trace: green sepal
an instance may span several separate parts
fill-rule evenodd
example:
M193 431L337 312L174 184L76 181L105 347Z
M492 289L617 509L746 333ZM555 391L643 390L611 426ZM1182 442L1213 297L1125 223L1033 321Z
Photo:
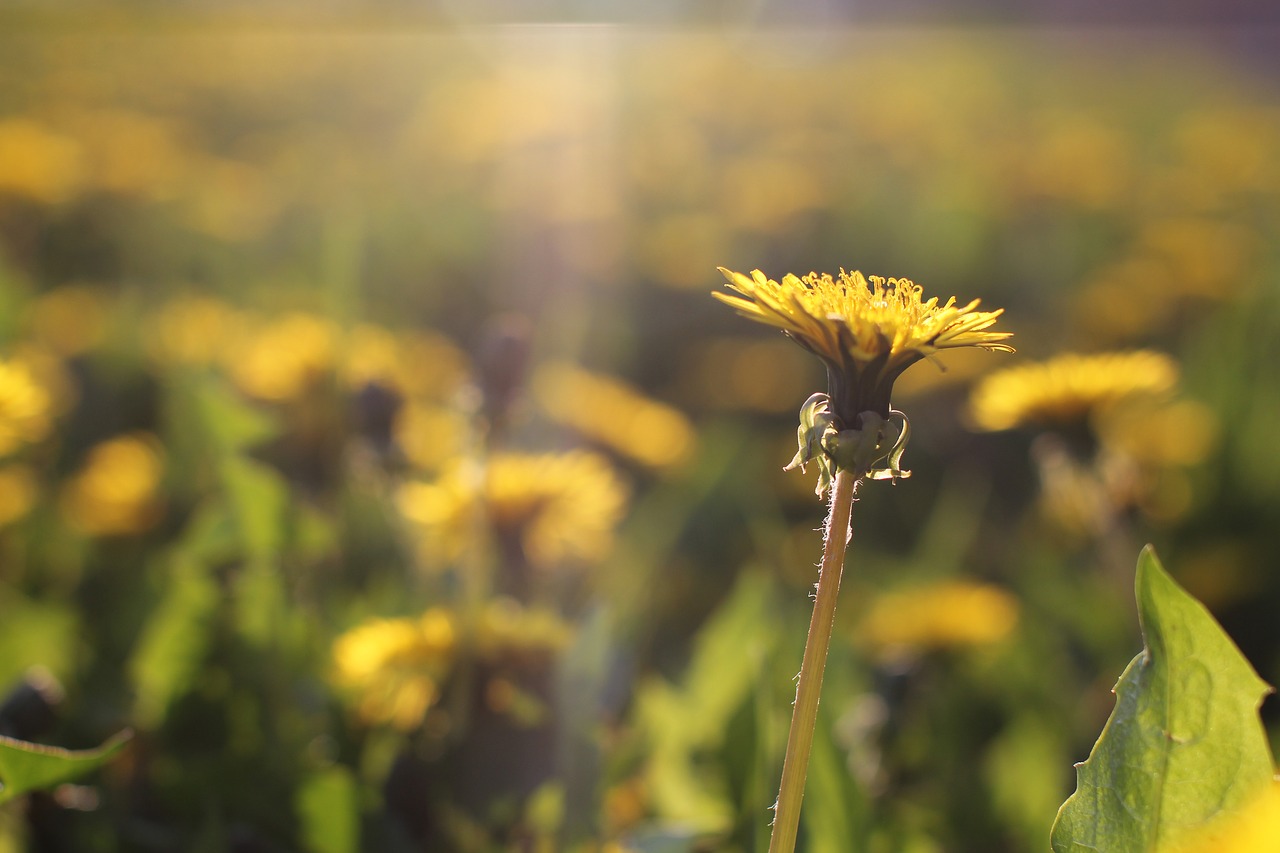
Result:
M819 469L819 478L815 494L823 496L834 480L835 470L826 444L837 435L837 420L830 410L830 400L827 394L819 392L810 396L800 409L800 422L797 432L798 451L784 470L789 471L798 467L803 472L809 462L816 462Z
M896 435L888 452L883 458L886 463L886 467L879 469L868 469L867 476L874 480L889 479L893 481L910 477L911 471L901 469L901 460L910 438L910 428L909 421L904 413L894 409L890 409L890 417L897 415L901 420L901 426L897 428ZM888 421L885 426L891 428ZM879 457L872 462L879 461Z
M839 431L825 446L838 468L853 471L858 478L866 477L875 480L908 478L911 472L900 469L900 461L910 436L909 424L904 413L891 409L890 417L897 415L901 420L901 426L875 412L865 411L859 416L863 428ZM888 467L875 467L882 462Z
M902 412L890 409L890 420L870 411L860 413L861 429L839 429L840 421L830 410L830 398L825 393L814 393L801 408L797 437L798 451L784 470L804 469L809 462L816 462L820 470L815 492L820 498L831 488L837 470L850 470L859 478L868 477L875 480L908 478L911 472L900 468L901 459L910 437L909 421ZM891 420L895 415L901 422L900 426ZM875 468L883 460L887 467Z

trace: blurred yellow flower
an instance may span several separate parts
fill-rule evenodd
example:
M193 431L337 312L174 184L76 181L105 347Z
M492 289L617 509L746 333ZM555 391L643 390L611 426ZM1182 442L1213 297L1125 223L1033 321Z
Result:
M238 387L251 396L268 401L284 401L298 397L321 375L333 365L335 330L329 322L310 315L295 313L273 321L250 331L224 354L231 377Z
M1205 217L1184 217L1158 220L1145 225L1139 237L1139 245L1143 250L1163 259L1173 273L1147 289L1153 297L1157 295L1167 299L1170 293L1219 300L1239 296L1242 287L1248 288L1249 270L1253 269L1260 241L1258 233L1242 226Z
M1168 521L1180 517L1192 507L1192 488L1183 468L1202 462L1212 450L1219 432L1218 418L1210 408L1194 401L1171 399L1178 379L1178 367L1169 357L1149 350L1091 355L1066 354L1042 363L1025 364L990 375L974 390L970 402L971 421L978 429L997 430L1027 425L1066 429L1070 440L1042 434L1031 448L1041 480L1041 510L1066 533L1102 535L1113 525L1118 511L1135 506L1150 518Z
M1101 409L1120 402L1146 397L1158 397L1172 390L1178 381L1178 367L1170 357L1153 351L1142 350L1091 355L1065 354L1040 363L1025 363L993 373L977 385L970 398L971 421L981 430L997 431L1028 425L1069 425L1085 421Z
M1164 847L1160 853L1266 853L1280 849L1280 781L1273 781L1242 807L1217 819L1205 830L1195 834L1189 841Z
M100 444L91 449L82 468L65 487L61 499L61 507L66 518L74 527L91 536L125 535L140 532L152 526L160 516L161 506L157 493L163 471L160 445L153 435L139 433L116 437Z
M32 307L31 326L35 336L46 346L64 358L76 356L98 345L105 335L112 305L109 297L102 289L84 286L68 286L55 289L41 296Z
M1136 472L1129 459L1114 454L1100 453L1083 462L1069 451L1065 443L1053 436L1042 436L1032 445L1031 453L1040 481L1038 511L1055 529L1072 537L1103 535L1114 523L1117 508L1132 504L1136 484Z
M0 468L0 526L5 526L25 516L37 499L39 488L35 474L29 467L21 465L10 465Z
M455 345L440 335L425 333L397 334L388 329L370 324L359 324L350 330L342 344L338 371L345 385L356 389L373 382L382 385L409 399L447 400L465 382L468 372L466 358Z
M0 121L0 193L15 193L50 205L67 200L78 189L83 172L83 153L80 146L74 139L51 130L41 124L26 118L7 118Z
M551 419L572 428L584 436L643 464L657 468L670 466L687 459L697 437L687 419L673 407L650 399L622 381L587 371L567 363L557 363L542 367L536 372L532 383L535 396Z
M502 597L489 602L485 608L477 629L476 646L481 658L508 661L514 658L541 657L560 651L569 645L574 635L573 627L548 609L525 607L512 598Z
M1280 173L1274 154L1278 128L1274 111L1237 106L1216 107L1186 112L1175 128L1173 136L1179 158L1174 165L1173 180L1181 192L1176 199L1183 207L1220 208L1231 202L1231 195L1238 193L1275 192L1280 183Z
M170 301L150 318L145 341L149 356L161 367L175 364L209 365L218 361L222 352L242 327L246 318L225 303L213 298L201 296L189 296Z
M793 409L792 393L798 376L803 376L816 366L806 354L783 338L735 337L710 337L691 347L685 366L678 379L681 402L686 406L713 409L777 413Z
M416 332L400 336L400 364L398 378L405 392L412 398L444 401L452 398L468 379L470 368L467 357L459 347L443 335L427 332Z
M1252 270L1256 269L1261 236L1252 229L1210 217L1170 216L1144 223L1128 253L1091 271L1079 284L1072 302L1073 320L1086 330L1091 341L1125 341L1167 328L1185 313L1187 299L1221 300L1240 297L1252 287ZM1096 309L1102 300L1109 308L1103 313Z
M544 725L549 719L551 697L548 678L557 655L570 644L574 635L573 628L555 613L543 607L526 607L510 597L499 597L487 603L476 626L475 647L478 660L482 662L485 680L483 699L489 709L524 727Z
M602 818L609 834L614 835L624 832L633 827L647 816L651 807L651 797L646 780L643 775L636 775L614 785L606 790L601 807ZM604 851L619 850L626 849L616 844L606 844Z
M401 392L400 378L409 366L403 363L398 340L390 330L370 324L358 324L348 332L342 344L339 369L339 375L348 387L359 388L370 383L378 383Z
M1177 313L1179 301L1169 298L1170 293L1180 290L1181 271L1166 258L1152 251L1139 251L1093 270L1077 287L1072 307L1072 319L1086 332L1089 341L1102 345L1112 342L1122 342L1149 335L1152 330L1166 326ZM1107 304L1107 311L1097 311L1098 304Z
M96 188L122 194L135 195L154 201L166 200L179 194L183 177L205 180L208 174L199 169L190 153L183 150L178 129L172 122L139 113L115 109L105 109L73 114L69 122L86 148L86 158L90 164L87 177Z
M373 619L356 626L337 638L333 646L334 677L337 684L354 696L358 717L370 724L388 724L399 730L408 731L418 726L429 709L439 697L439 687L452 663L457 642L454 618L444 609L432 608L416 619Z
M1019 618L1019 605L1015 598L995 586L961 580L945 580L888 592L878 596L856 627L856 635L860 642L886 656L945 648L987 645L1001 641L1013 631Z
M637 264L659 284L685 288L702 288L706 282L703 272L715 258L724 256L729 250L728 236L731 232L727 224L718 217L707 213L681 213L669 214L645 223L637 241Z
M469 422L466 416L458 410L414 401L403 407L397 414L394 427L396 443L414 468L423 472L438 473L462 457L466 444Z
M480 477L469 476L469 467L457 463L435 482L406 484L399 492L398 503L405 516L422 530L424 552L433 563L451 562L474 545L476 513L482 513L502 541L515 544L534 568L551 569L567 561L596 561L606 556L613 546L614 528L621 519L627 500L627 489L604 456L584 451L535 455L508 453L494 454Z
M750 276L721 268L731 288L741 295L712 294L750 319L781 329L791 338L820 357L827 366L831 411L849 427L857 426L859 414L868 410L888 419L893 382L911 364L949 348L970 347L1012 352L1012 347L1002 342L1012 333L988 331L1003 311L977 312L978 299L959 307L954 297L940 305L937 298L922 300L922 288L907 279L866 278L859 272L841 272L838 281L828 274L811 273L803 278L788 273L779 284L756 269Z
M1045 128L1024 148L1024 171L1018 184L1024 191L1051 196L1088 207L1106 207L1122 200L1133 179L1131 144L1123 133L1099 120L1075 112L1048 117Z
M40 440L48 433L51 423L53 400L50 393L40 382L28 361L21 358L16 358L6 361L0 359L0 456L12 453L24 444L32 443Z
M1136 462L1153 465L1191 466L1203 461L1214 447L1219 431L1218 418L1211 408L1194 400L1178 400L1167 402L1113 407L1101 413L1095 424L1101 442L1107 447L1122 452Z
M785 226L788 220L807 210L822 208L827 202L824 184L810 163L799 157L784 158L749 154L730 160L721 166L721 218L730 225L744 230L769 233Z
M258 236L274 223L284 203L270 176L262 170L246 163L206 156L192 166L192 172L200 178L191 182L183 196L186 222L195 229L227 242L242 242Z

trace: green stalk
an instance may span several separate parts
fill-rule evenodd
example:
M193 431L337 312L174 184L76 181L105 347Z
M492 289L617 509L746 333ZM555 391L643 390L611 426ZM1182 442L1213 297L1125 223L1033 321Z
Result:
M834 621L835 609L850 530L849 525L858 477L842 468L835 477L825 530L825 543L814 606L804 652L786 750L769 851L773 853L790 853L794 851L823 678Z

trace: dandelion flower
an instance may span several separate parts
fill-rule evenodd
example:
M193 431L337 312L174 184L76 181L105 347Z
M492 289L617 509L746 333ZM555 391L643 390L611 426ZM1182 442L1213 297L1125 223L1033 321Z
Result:
M15 359L8 361L0 361L0 455L9 454L25 444L38 441L46 435L51 425L53 402L51 394L38 380L33 370L25 362Z
M252 330L234 351L224 353L232 379L241 390L257 399L273 402L284 402L298 398L323 374L332 367L334 340L337 332L327 320L296 312Z
M750 276L721 268L731 288L741 295L712 294L749 318L775 327L820 357L827 367L832 412L848 426L857 426L861 413L869 411L888 418L893 382L909 365L946 349L973 347L1010 352L1013 348L1003 342L1012 333L989 331L1003 311L978 312L979 299L960 307L953 296L943 305L936 297L924 301L921 287L906 279L863 276L862 272L840 273L838 280L828 274L786 275L779 284L756 269Z
M84 153L80 145L71 137L57 133L36 122L20 118L7 118L0 121L0 193L13 193L45 204L56 204L70 199L78 189L84 173Z
M428 333L398 334L388 329L370 324L360 324L351 329L340 347L338 370L341 379L348 387L358 389L372 382L387 387L404 397L438 401L449 400L466 380L468 369L465 355L444 336Z
M858 637L862 642L888 656L908 651L980 646L994 644L1009 636L1018 622L1019 608L1016 599L995 586L960 580L947 580L887 593L879 597L858 627Z
M68 485L62 497L62 510L72 525L88 535L105 536L138 533L152 526L159 517L161 508L157 495L163 468L158 441L148 433L116 437L96 446L91 450L83 468Z
M516 545L533 568L549 570L567 561L589 562L604 558L612 547L614 529L625 509L627 490L605 457L590 452L576 451L562 454L495 454L489 461L482 477L474 482L464 465L455 466L434 482L405 485L399 495L400 510L423 531L425 550L437 559L455 560L473 543L475 511L482 511L503 543Z
M921 288L908 279L888 279L841 271L838 280L827 274L812 273L802 278L789 273L779 284L756 269L750 276L720 268L736 295L713 294L744 316L778 329L823 360L828 374L828 394L813 394L801 409L797 454L788 468L814 462L819 466L818 495L831 490L823 553L812 616L798 681L769 849L783 853L794 851L802 800L845 555L855 491L863 478L880 479L906 477L899 463L910 434L907 416L890 408L894 382L911 364L947 349L974 348L1012 352L1006 332L990 331L1002 311L979 312L977 299L960 307L953 296L941 305L936 297L924 301Z
M99 288L84 286L67 286L50 291L37 300L32 308L30 324L36 337L60 356L70 358L81 354L99 345L104 339L108 330L113 306L110 296Z
M566 648L573 638L573 628L552 611L538 608L527 608L509 597L500 597L488 603L482 614L477 630L476 646L482 658L493 660L506 660L548 657Z
M337 638L333 646L334 677L339 686L349 691L355 698L357 715L369 724L388 724L404 732L416 728L439 696L439 686L451 664L457 640L454 618L442 609L432 608L418 618L374 619L356 626Z
M750 276L720 268L736 295L712 294L746 317L779 329L825 362L829 392L812 395L801 410L797 455L787 469L815 462L819 465L818 495L830 488L837 469L851 471L855 478L894 479L910 475L898 465L910 433L906 416L890 408L894 382L911 364L947 349L970 347L1011 352L1013 348L1004 342L1012 333L989 331L1003 311L977 312L978 299L960 307L953 296L944 304L922 298L922 289L909 280L841 272L838 280L828 274L786 275L779 284L756 269ZM889 421L894 415L902 422L897 428Z
M148 354L160 368L168 368L175 364L207 366L214 363L235 339L239 330L245 326L247 319L243 314L225 303L213 298L201 296L189 296L175 299L167 303L150 318L145 343Z
M567 363L555 363L538 369L533 381L534 394L553 421L569 426L588 438L601 443L636 461L654 468L673 466L685 460L693 449L695 434L686 417L674 408L646 397L629 385L607 376L592 373Z
M39 491L38 481L34 471L27 466L19 465L8 465L0 469L0 528L20 519L28 513L37 500Z
M976 387L970 398L970 420L977 429L996 431L1032 425L1053 430L1039 437L1031 449L1042 481L1042 503L1047 516L1066 532L1100 534L1113 524L1116 511L1135 506L1153 518L1169 520L1184 514L1191 504L1191 490L1185 474L1177 469L1201 463L1213 448L1220 430L1212 409L1194 401L1175 399L1179 368L1170 357L1150 350L1088 354L1065 354L1041 363L1027 363L990 375Z
M467 441L468 422L465 414L454 408L413 401L398 410L393 428L396 443L409 462L419 471L438 473L462 457Z
M971 396L970 409L973 423L981 430L998 431L1027 425L1068 426L1086 421L1097 412L1118 403L1161 396L1172 390L1178 381L1178 367L1170 357L1152 350L1093 354L1065 354L1040 363L1027 363L993 373L978 385Z

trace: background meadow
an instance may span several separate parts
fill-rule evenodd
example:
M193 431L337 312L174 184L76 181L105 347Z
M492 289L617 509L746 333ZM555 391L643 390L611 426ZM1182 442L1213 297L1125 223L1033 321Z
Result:
M1141 644L1132 603L1133 564L1149 540L1177 579L1213 610L1267 682L1280 683L1276 526L1280 524L1280 254L1280 94L1264 37L1134 28L636 26L221 14L42 14L34 7L0 14L0 692L0 733L70 747L88 747L129 726L130 749L88 782L6 805L0 813L0 849L56 851L763 850L800 658L823 511L810 476L788 473L798 406L825 382L817 359L710 300L721 266L781 274L846 269L915 279L930 294L1002 307L1019 353L962 352L906 373L894 402L912 417L911 480L862 487L800 835L807 851L1019 851L1047 849L1048 826L1112 706L1111 685ZM1146 391L1024 418L1017 388L974 393L991 373L1061 353L1161 352Z

